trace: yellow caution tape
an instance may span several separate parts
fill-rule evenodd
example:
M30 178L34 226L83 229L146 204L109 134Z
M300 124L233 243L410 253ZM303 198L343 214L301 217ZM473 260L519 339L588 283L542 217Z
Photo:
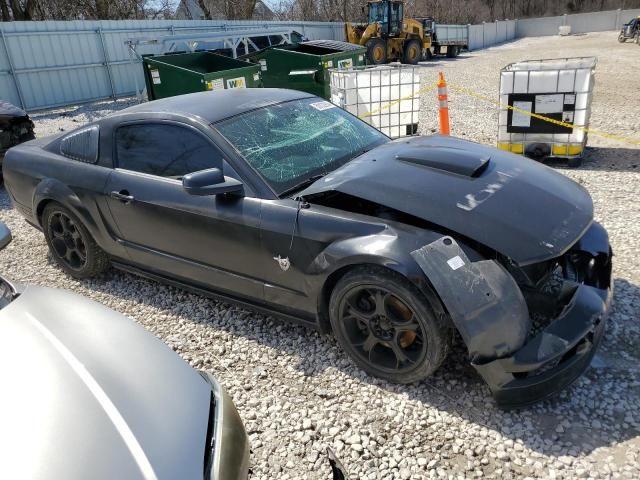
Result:
M400 98L400 99L390 102L384 106L378 109L373 110L359 115L359 118L363 119L379 113L384 111L401 102L402 101L411 99L417 96L427 92L431 90L435 90L437 87L437 83L433 83L424 87L417 92L411 94Z
M462 93L497 105L502 108L506 108L522 114L564 127L572 128L581 130L587 133L605 138L635 145L640 145L640 139L631 138L576 125L570 123L564 122L509 105L484 95L477 93L474 91L454 84L448 83L449 87Z

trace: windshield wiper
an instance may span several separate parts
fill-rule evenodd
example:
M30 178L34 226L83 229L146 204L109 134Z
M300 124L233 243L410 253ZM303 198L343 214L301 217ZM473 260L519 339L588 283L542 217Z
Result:
M306 178L306 179L291 187L280 193L279 196L282 197L288 196L293 193L303 189L307 187L326 175L327 174L317 174Z

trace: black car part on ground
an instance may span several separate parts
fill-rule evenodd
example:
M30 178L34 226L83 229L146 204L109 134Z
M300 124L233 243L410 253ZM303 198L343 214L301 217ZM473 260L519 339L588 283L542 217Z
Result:
M57 252L52 210L68 213L82 228L69 230L72 239L79 233L85 245L93 245L116 267L205 294L220 297L328 331L356 300L361 322L350 320L350 332L338 338L347 352L373 333L376 342L363 342L360 363L375 368L372 349L385 367L378 375L392 382L415 381L435 370L448 350L446 329L458 328L469 349L469 359L503 406L523 405L542 398L566 386L585 369L600 340L610 296L611 255L606 231L593 222L593 205L587 190L552 169L512 154L460 139L435 136L387 141L366 152L356 149L351 159L327 169L326 174L293 197L279 195L243 154L222 126L232 117L240 118L281 103L312 102L318 112L338 108L299 92L271 89L240 89L181 96L139 105L54 139L35 140L12 149L5 160L6 187L17 210L36 226L49 232L47 239L51 249ZM157 158L167 150L190 151L184 140L198 132L218 155L207 168L220 169L206 178L232 179L243 188L211 197L200 196L209 187L200 183L201 175L181 174L183 180L123 167L119 131L141 123L146 136L153 125L181 130L175 135L156 136L152 146ZM272 161L285 175L295 149L297 162L318 158L308 144L318 136L311 124L308 133L292 124L275 125L279 133L291 132L307 143L285 142L287 151L275 145ZM443 333L432 356L416 350L435 336L424 335L426 324L412 321L411 314L433 313L429 320ZM59 248L58 262L78 248L90 258L93 252L63 236L65 248ZM370 289L346 285L362 269L386 274L367 276ZM381 315L380 305L404 311L406 315ZM246 130L252 139L260 138L247 122ZM78 148L86 140L97 148ZM394 353L397 367L385 359ZM266 147L265 142L256 144L257 152ZM138 158L149 159L155 156L138 153ZM132 145L144 145L144 136ZM404 363L407 355L414 365Z
M327 448L327 454L331 469L332 475L333 480L349 480L347 472L341 461L337 457L334 452L331 448Z
M11 147L35 138L34 131L34 125L25 111L7 102L0 100L0 159L4 156L5 152Z
M589 364L602 338L612 294L611 283L611 253L606 231L598 224L593 224L581 239L566 253L560 257L521 268L504 259L499 263L483 260L471 263L452 237L445 237L412 253L435 287L468 348L471 364L489 385L499 405L506 408L519 407L542 400L572 383Z

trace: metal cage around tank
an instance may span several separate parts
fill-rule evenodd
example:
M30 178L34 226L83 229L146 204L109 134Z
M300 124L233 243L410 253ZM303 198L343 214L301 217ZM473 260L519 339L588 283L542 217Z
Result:
M330 69L331 102L357 116L390 137L395 138L418 134L420 105L421 71L424 67L400 64L390 64L383 66L356 67L349 69Z
M498 148L539 160L547 158L565 158L575 165L585 152L595 75L596 57L578 57L571 58L530 60L509 64L501 70L499 95L500 105L498 131Z

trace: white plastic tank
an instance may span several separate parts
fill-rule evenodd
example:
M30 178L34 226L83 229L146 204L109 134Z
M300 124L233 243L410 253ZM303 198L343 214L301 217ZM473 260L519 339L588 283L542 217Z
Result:
M395 138L416 134L418 130L420 78L420 67L396 64L372 67L357 67L353 69L330 69L331 102L357 116L389 136Z
M539 60L531 60L510 64L502 69L500 80L500 104L498 142L498 148L538 159L549 157L578 158L582 156L586 143L592 95L595 78L596 57L591 57Z
M559 27L559 35L563 36L567 36L571 34L571 26L569 25L563 25Z

